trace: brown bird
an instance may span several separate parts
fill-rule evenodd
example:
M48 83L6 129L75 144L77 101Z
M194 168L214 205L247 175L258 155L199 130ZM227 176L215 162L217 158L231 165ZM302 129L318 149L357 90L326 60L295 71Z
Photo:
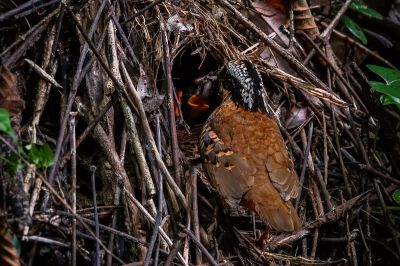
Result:
M200 154L203 160L203 164L211 183L227 203L232 206L242 205L255 212L273 228L279 231L297 231L301 229L301 222L290 200L298 197L299 185L298 177L295 171L274 115L266 100L264 85L260 74L253 64L247 61L238 61L227 64L223 87L231 92L231 96L220 105L210 116L204 126L200 137L199 146Z

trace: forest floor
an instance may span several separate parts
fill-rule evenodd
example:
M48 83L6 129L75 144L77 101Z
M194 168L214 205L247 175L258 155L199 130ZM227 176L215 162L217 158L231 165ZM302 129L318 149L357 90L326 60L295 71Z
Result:
M243 1L223 0L185 1L149 0L69 0L12 0L0 2L0 265L238 265L400 265L400 70L400 4L392 0L373 1L285 0ZM228 206L221 198L204 170L197 146L201 129L209 116L221 103L226 95L221 89L221 74L227 64L239 60L250 62L262 75L269 105L274 111L300 183L299 196L292 201L303 225L300 231L283 233L272 229L257 215L245 208Z

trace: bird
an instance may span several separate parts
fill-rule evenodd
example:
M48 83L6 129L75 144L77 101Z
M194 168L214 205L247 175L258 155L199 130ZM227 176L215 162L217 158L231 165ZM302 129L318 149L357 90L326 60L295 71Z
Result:
M211 184L227 204L232 207L243 206L258 214L269 226L280 232L295 232L300 230L302 226L300 219L290 200L298 196L300 187L299 180L292 161L290 158L275 115L267 101L266 93L261 75L253 63L247 60L230 61L226 66L221 78L223 88L230 91L230 95L211 114L205 123L199 138L198 147L203 166Z

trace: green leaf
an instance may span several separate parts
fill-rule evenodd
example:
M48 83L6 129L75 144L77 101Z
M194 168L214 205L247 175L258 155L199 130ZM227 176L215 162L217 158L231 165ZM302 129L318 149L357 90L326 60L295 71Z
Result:
M8 170L11 175L15 175L18 170L22 170L25 166L24 164L20 163L20 155L19 157L16 153L12 153L10 156L6 157L0 156L0 159L4 161L6 166Z
M393 104L400 105L400 98L393 97L388 95L382 94L380 97L380 101L382 104L383 105L388 105Z
M52 150L48 144L45 144L41 149L41 159L42 167L46 167L45 168L52 166L54 163L54 155Z
M388 105L393 104L400 105L400 98L393 97L388 95L382 94L380 97L380 102L384 105Z
M367 68L373 72L378 75L383 79L384 79L387 84L390 84L396 81L400 80L400 71L398 70L393 69L380 66L377 65L367 64Z
M367 44L367 38L366 36L360 27L357 23L347 16L343 16L342 19L343 22L347 29L357 38L365 45Z
M30 145L25 146L25 149L29 150L28 151L27 158L31 163L36 165L39 168L46 168L52 166L54 163L54 157L53 152L49 146L50 145L46 144L42 146Z
M38 148L34 145L32 145L29 149L27 156L27 158L29 162L38 166L40 158L39 152Z
M397 189L397 191L396 189L392 195L393 200L399 205L400 205L400 189Z
M6 109L2 108L0 108L0 131L1 131L5 133L10 134L10 133L12 130L9 113L8 112Z
M396 98L400 98L400 79L389 84L381 83L383 82L370 81L369 83L371 86L373 90L377 91Z
M356 11L362 14L381 20L383 19L383 16L377 11L360 2L354 2L351 4L351 8Z
M5 109L0 107L0 132L4 132L5 133L15 141L16 141L17 138L15 133L11 126L10 117L8 111Z

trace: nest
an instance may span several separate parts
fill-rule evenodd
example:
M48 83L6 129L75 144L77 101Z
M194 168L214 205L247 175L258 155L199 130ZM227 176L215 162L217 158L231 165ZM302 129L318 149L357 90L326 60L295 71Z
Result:
M250 265L284 263L298 264L399 263L398 218L391 194L400 183L398 164L400 156L398 134L391 121L400 117L397 110L380 105L357 61L342 61L329 46L319 49L318 38L331 42L329 27L317 38L318 28L310 21L288 46L266 26L259 9L243 5L240 1L125 1L111 4L106 1L69 1L65 4L54 1L46 6L31 7L19 12L19 18L4 12L0 19L11 25L13 20L29 16L32 28L22 24L8 30L13 33L0 39L2 63L2 104L10 113L18 141L7 134L2 134L0 147L5 155L19 154L22 168L13 173L7 170L7 163L1 160L3 191L2 196L8 207L2 210L2 220L23 242L23 262L35 257L34 264L51 261L63 265L89 265L90 261L110 265L136 262L128 265L155 263ZM269 104L273 106L302 185L301 193L295 204L304 228L293 235L270 231L267 240L262 243L258 241L266 226L258 217L243 209L228 209L208 183L196 150L199 130L210 112L220 104L224 93L220 91L218 73L231 60L250 60L260 71L265 81ZM51 164L37 165L20 152L27 143L41 150L45 143L50 146L54 156ZM186 101L197 90L205 90L212 96L207 111L195 116ZM358 43L356 49L371 57L387 62ZM26 32L21 39L16 39L17 29ZM1 5L3 11L15 9ZM15 254L8 255L16 264Z

